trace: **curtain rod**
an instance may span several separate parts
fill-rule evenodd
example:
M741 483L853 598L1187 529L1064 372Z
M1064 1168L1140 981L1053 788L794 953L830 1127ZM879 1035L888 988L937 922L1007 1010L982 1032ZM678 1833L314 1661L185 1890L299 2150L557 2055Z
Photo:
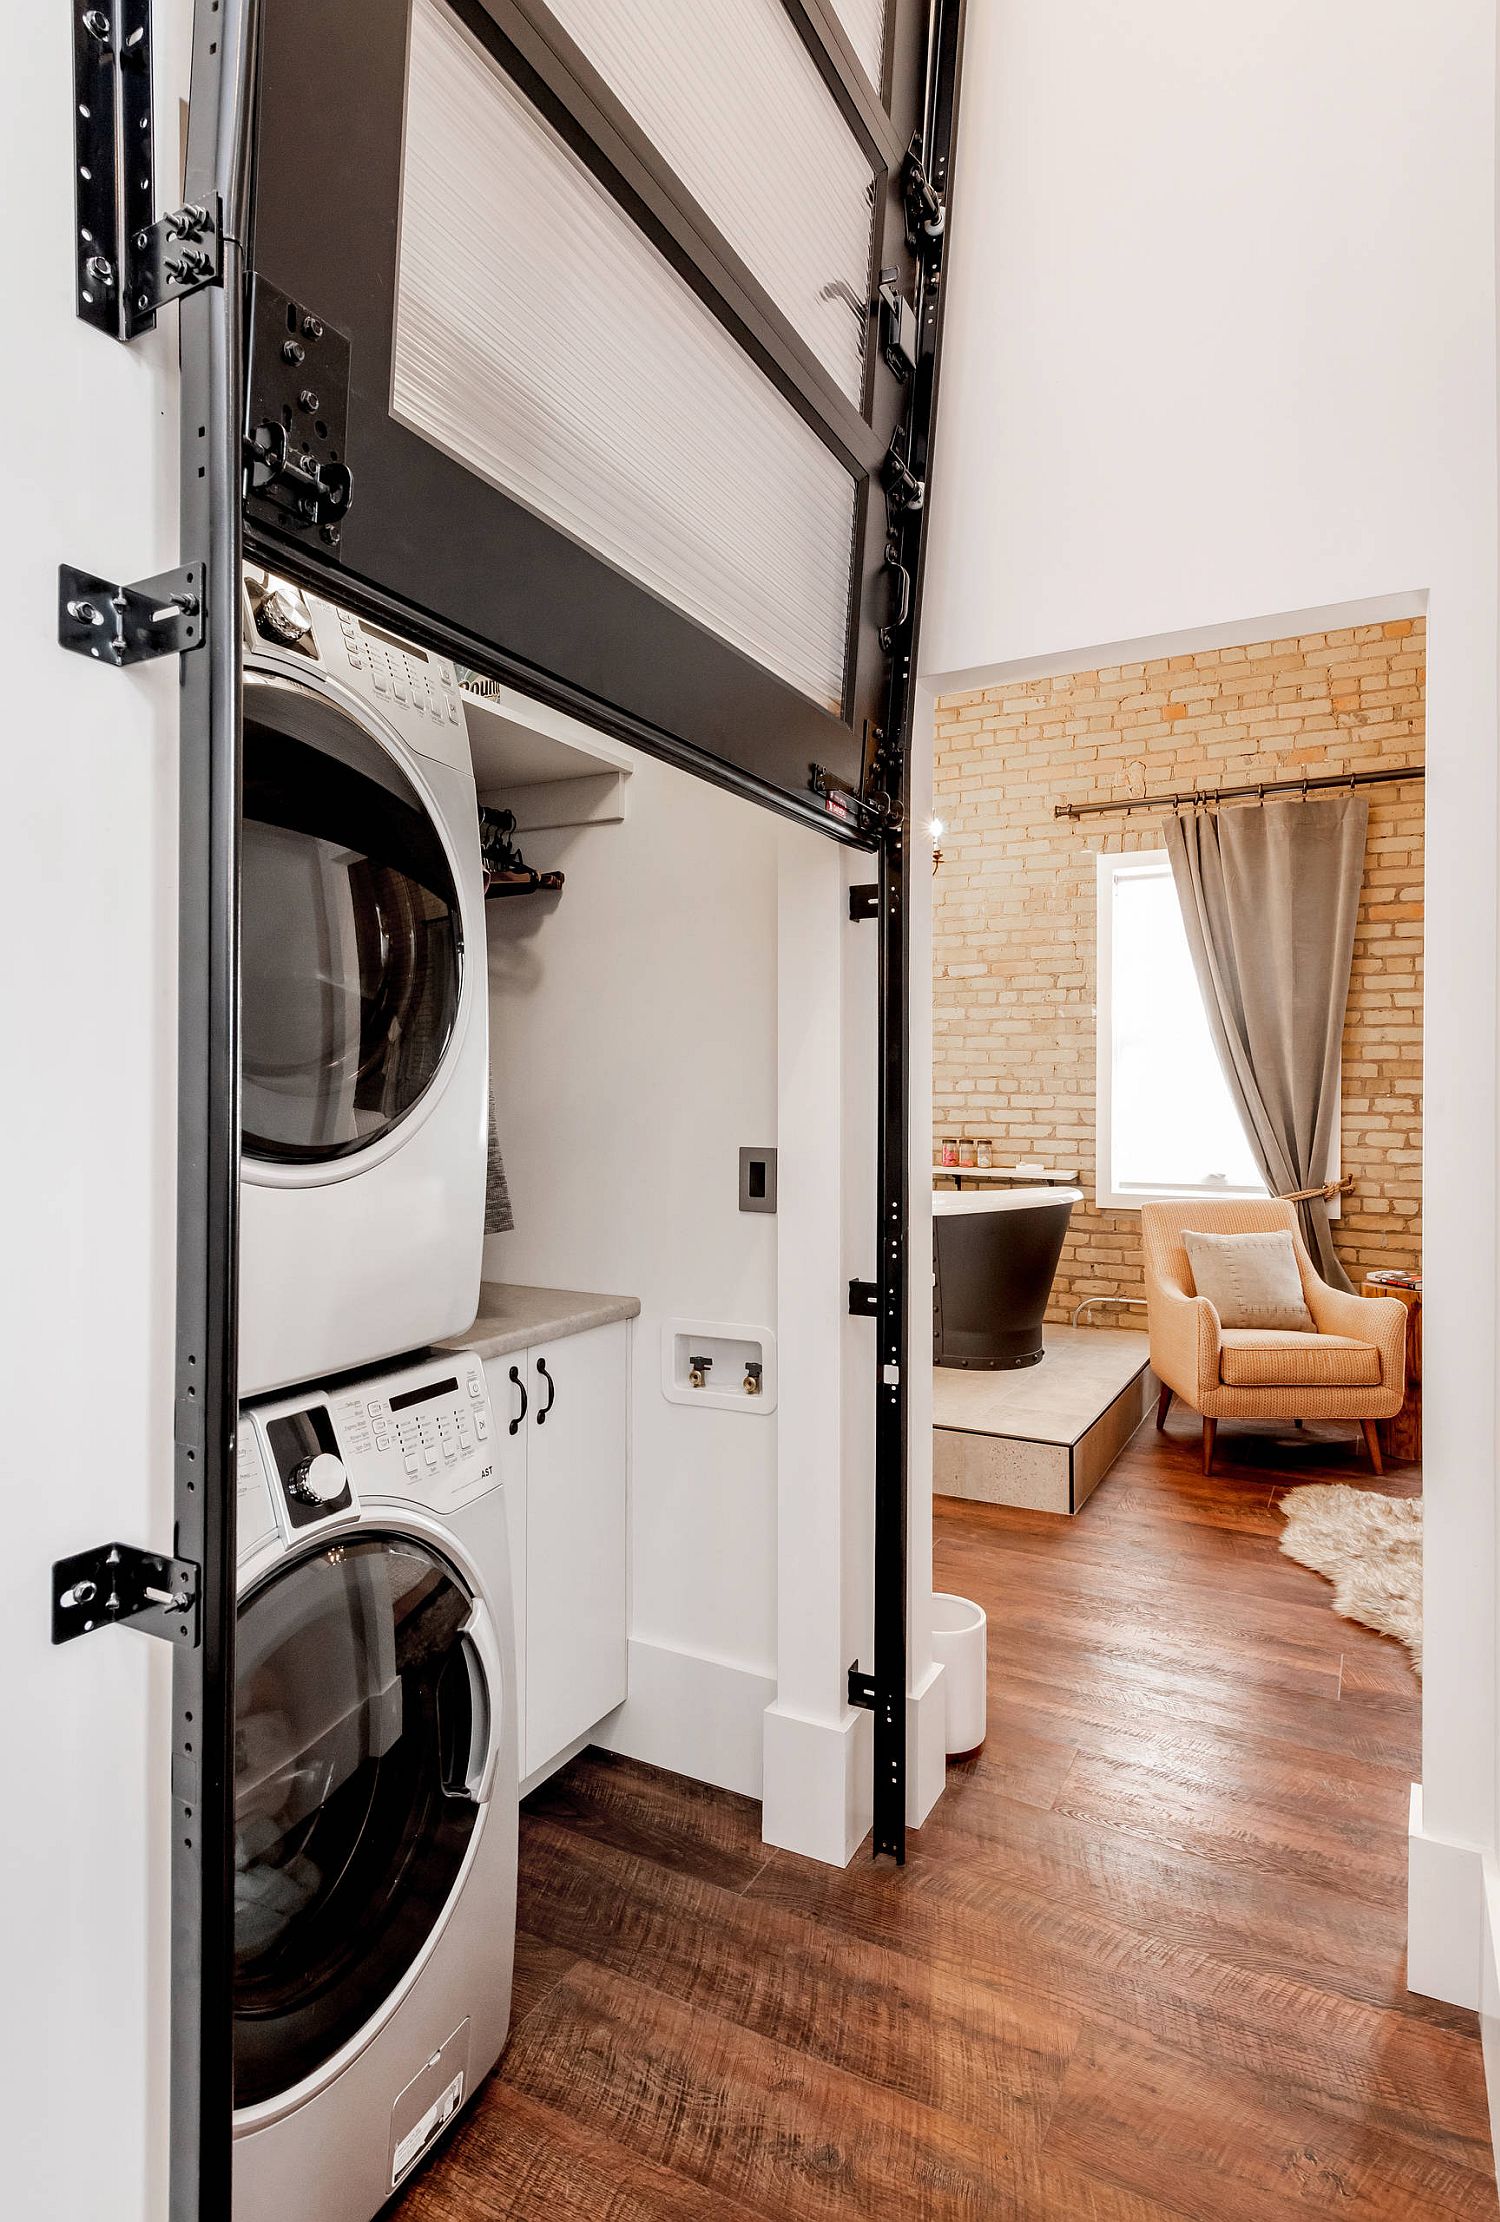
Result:
M1263 798L1277 793L1294 793L1304 797L1313 792L1421 780L1425 778L1425 766L1399 766L1361 772L1268 780L1210 789L1186 790L1088 803L1059 803L1054 806L1055 818L1079 819L1086 816L1143 810L1174 809L1187 804L1208 803L1247 797Z

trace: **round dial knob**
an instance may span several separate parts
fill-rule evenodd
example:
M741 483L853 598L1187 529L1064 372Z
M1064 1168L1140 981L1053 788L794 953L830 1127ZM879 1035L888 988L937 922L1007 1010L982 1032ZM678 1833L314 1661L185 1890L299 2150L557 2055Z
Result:
M316 1505L325 1505L333 1502L343 1493L346 1485L346 1473L342 1462L335 1454L320 1452L299 1462L287 1483L287 1494L299 1501Z
M271 589L262 599L256 612L256 623L263 635L289 643L299 642L311 631L312 619L305 603L292 589L277 587Z

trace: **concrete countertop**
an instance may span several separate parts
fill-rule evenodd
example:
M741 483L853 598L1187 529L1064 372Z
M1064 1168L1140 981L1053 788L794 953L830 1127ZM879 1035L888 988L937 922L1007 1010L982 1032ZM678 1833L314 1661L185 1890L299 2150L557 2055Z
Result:
M638 1316L641 1306L638 1298L501 1283L481 1283L479 1313L469 1330L445 1339L433 1347L469 1350L484 1358L496 1357L530 1345L575 1335L601 1326Z

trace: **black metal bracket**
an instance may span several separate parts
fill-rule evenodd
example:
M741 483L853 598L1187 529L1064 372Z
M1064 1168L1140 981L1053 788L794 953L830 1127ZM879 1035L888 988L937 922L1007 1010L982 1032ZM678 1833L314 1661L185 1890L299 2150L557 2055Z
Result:
M344 451L348 405L350 350L348 338L304 304L296 303L257 275L250 308L251 337L244 448L246 471L245 517L301 543L318 545L323 552L338 550L343 519L352 503L353 481Z
M196 1565L114 1541L57 1561L52 1568L52 1641L55 1646L102 1628L130 1624L151 1635L197 1644L200 1570Z
M879 918L879 883L859 883L851 886L848 891L850 920L856 922L873 921Z
M159 309L222 278L222 216L218 200L188 203L159 219L154 216L153 82L151 0L108 0L101 6L73 0L76 306L79 317L110 336L127 342L153 327Z
M871 792L859 793L821 765L815 763L810 766L809 789L822 799L830 816L837 816L852 826L865 844L874 847L891 823L892 804L888 796Z
M894 267L881 270L878 294L880 337L883 357L892 374L904 382L916 367L918 356L918 342L915 309L900 290L900 272Z
M853 1707L874 1711L877 1700L877 1684L874 1676L861 1671L856 1663L850 1666L848 1672L848 1702Z
M884 486L889 517L910 515L924 507L926 483L911 471L903 453L904 429L898 427L892 438L884 463Z
M58 637L61 647L119 668L171 654L184 654L201 646L203 640L204 568L201 564L184 565L145 581L121 585L65 564L59 566Z
M849 1282L849 1299L848 1308L850 1316L879 1316L879 1291L877 1282L855 1278Z
M126 251L125 337L130 338L154 326L157 311L204 287L219 282L222 275L222 224L217 204L212 208L189 202L129 235Z
M902 181L906 213L907 241L909 247L927 262L940 258L946 225L946 209L944 198L932 181L923 160L920 133L915 136L905 159Z

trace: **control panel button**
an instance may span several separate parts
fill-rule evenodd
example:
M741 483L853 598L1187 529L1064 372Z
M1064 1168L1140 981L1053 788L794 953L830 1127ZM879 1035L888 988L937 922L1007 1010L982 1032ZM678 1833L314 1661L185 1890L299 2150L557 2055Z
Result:
M489 1434L489 1426L487 1420L481 1415L476 1414L474 1422L475 1434L481 1441L487 1439Z
M471 1399L478 1401L483 1398L483 1382L477 1378L470 1378L468 1385L468 1392Z

